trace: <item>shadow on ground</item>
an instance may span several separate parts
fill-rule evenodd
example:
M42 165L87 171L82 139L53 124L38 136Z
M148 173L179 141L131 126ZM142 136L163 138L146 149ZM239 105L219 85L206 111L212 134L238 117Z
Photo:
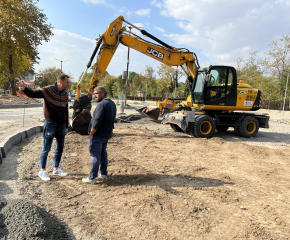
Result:
M159 187L168 192L173 193L179 193L172 188L177 187L190 187L199 189L209 187L216 187L226 185L233 185L233 182L225 182L217 179L197 177L194 177L187 175L182 174L173 176L169 175L153 174L137 174L133 175L115 175L111 176L106 180L102 181L102 184L109 186L117 186L128 185L137 186L142 185L151 186L155 186Z

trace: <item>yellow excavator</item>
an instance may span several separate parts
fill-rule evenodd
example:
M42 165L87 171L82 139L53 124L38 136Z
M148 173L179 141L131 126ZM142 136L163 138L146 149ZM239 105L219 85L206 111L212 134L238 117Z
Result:
M179 66L185 72L190 89L191 96L185 101L180 99L167 99L179 105L173 108L166 103L159 104L156 113L163 114L162 124L169 124L176 131L182 131L193 135L196 137L203 137L208 138L212 137L215 131L226 131L230 127L235 128L235 133L243 137L250 137L255 136L258 132L259 127L269 128L269 116L265 115L259 115L243 111L254 111L260 109L262 97L261 91L241 82L237 83L237 75L234 67L218 65L205 67L200 67L196 55L185 48L176 48L169 45L144 30L140 29L132 24L125 20L123 16L119 16L108 27L103 35L98 39L96 47L77 86L77 98L74 102L73 106L74 112L72 118L72 130L82 134L87 134L88 125L91 119L91 101L94 88L98 85L114 54L120 43L159 61L164 64L171 66ZM89 87L82 86L81 83L94 58L98 52L96 64ZM123 25L125 23L131 27L141 32L142 35L150 38L157 43L152 43L129 31ZM80 88L88 88L88 94L80 97Z

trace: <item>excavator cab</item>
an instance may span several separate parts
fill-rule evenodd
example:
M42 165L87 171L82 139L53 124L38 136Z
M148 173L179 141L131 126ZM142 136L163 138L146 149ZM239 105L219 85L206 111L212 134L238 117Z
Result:
M237 81L236 72L233 67L225 66L209 66L211 67L199 68L195 77L195 84L193 84L192 92L193 98L193 103L196 104L210 105L219 106L235 106L237 98Z

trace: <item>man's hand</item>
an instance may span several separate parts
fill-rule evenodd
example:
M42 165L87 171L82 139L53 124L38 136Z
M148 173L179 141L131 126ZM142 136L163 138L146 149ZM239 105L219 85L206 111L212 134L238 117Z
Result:
M25 82L22 80L21 80L15 84L19 87L20 90L24 90L26 86Z
M89 136L89 137L92 141L93 137L92 131Z
M92 141L94 133L98 130L96 129L91 128L90 135L89 133L89 137Z
M68 130L68 128L66 128L65 136L66 134L67 136Z

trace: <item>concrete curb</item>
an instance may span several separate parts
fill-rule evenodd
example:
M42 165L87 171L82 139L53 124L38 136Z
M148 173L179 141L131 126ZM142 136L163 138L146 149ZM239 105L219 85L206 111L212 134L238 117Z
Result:
M30 108L39 107L43 107L43 103L39 103L41 104L20 104L16 105L18 104L12 105L0 105L0 109L4 109L15 108Z
M13 146L22 141L28 138L37 133L43 132L43 125L39 125L37 126L31 127L21 132L16 133L5 138L0 144L0 164L2 164L2 159L7 157L7 155L9 151Z

